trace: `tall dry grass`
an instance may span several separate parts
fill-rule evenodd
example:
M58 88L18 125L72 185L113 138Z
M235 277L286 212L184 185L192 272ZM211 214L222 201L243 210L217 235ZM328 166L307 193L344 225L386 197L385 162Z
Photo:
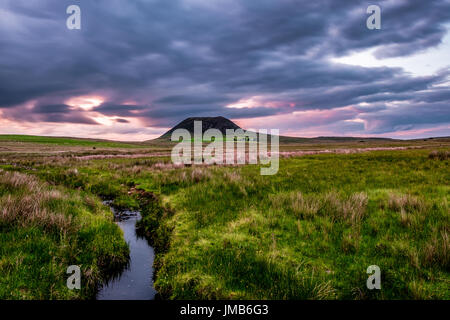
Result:
M43 183L36 178L32 176L16 172L0 172L0 185L7 188L9 193L0 198L0 222L7 225L19 227L40 227L46 230L66 233L74 231L75 227L72 217L55 211L51 209L49 203L55 200L67 200L67 196L62 194L59 190L51 190Z
M2 185L8 189L12 191L19 189L23 189L29 191L38 191L40 188L40 184L38 180L34 177L29 175L22 174L18 172L8 172L2 170L0 173L0 185Z
M387 208L398 213L399 215L400 223L405 227L419 227L425 220L430 207L428 203L422 198L416 197L409 194L404 194L390 193L388 196Z
M450 246L450 241L448 233L448 228L444 229L439 232L435 232L434 237L423 247L422 252L422 265L426 266L440 265L448 270L450 266L449 264L450 260L449 248Z
M450 151L446 151L442 150L439 151L435 150L431 152L430 151L429 157L428 155L429 159L438 160L446 160L450 159Z
M424 200L417 197L407 194L402 194L390 193L388 199L388 208L395 211L402 212L400 211L409 212L424 212L427 208L426 204Z
M334 220L346 221L354 225L359 224L364 217L366 211L368 200L367 194L363 192L355 193L347 197L343 197L335 192L331 192L324 194L306 196L299 192L277 195L271 198L271 204L274 208L285 211L291 211L300 218L307 219L312 219L316 216L327 216Z

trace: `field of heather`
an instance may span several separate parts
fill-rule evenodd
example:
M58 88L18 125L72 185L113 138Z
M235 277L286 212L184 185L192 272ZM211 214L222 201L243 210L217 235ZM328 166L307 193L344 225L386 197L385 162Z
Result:
M168 145L123 145L99 141L82 142L17 140L11 138L5 140L0 151L0 299L85 299L94 297L98 286L127 264L128 248L110 212L101 200L112 200L115 208L140 210L142 218L137 225L139 233L146 236L155 251L154 285L161 299L449 299L450 191L449 140L380 143L364 142L334 142L303 144L283 144L278 174L261 177L258 165L228 166L175 166L170 161ZM65 268L71 264L82 265L83 279L89 279L81 291L67 290ZM366 268L376 264L381 270L381 290L368 291Z

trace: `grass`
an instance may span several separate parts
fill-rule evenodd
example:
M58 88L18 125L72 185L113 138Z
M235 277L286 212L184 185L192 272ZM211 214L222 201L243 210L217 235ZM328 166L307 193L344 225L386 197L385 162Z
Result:
M0 142L7 142L28 143L41 144L61 146L75 146L92 147L115 148L138 148L143 146L139 144L127 143L116 142L104 140L82 139L59 137L32 136L27 135L0 135Z
M128 251L120 230L112 221L112 214L94 197L78 192L66 190L60 187L52 188L35 177L17 172L6 172L1 169L0 174L0 265L0 299L75 299L90 298L95 296L97 285L107 277L107 271L119 268L127 263ZM79 265L82 272L82 281L81 290L69 290L66 286L66 270L69 265Z
M168 173L174 181L185 179L183 188L164 188L171 185L171 178L149 183L146 179L136 182L148 190L162 190L176 214L160 223L161 227L171 231L169 251L158 257L159 272L155 284L160 293L168 298L303 299L335 298L344 299L448 299L449 265L449 181L448 161L430 161L425 152L402 151L373 153L354 155L326 155L282 160L279 174L271 177L260 177L257 167L227 168L212 167L205 169L200 179L194 169L185 169L186 174L175 171ZM382 273L382 291L369 291L365 285L367 267L373 264L380 266Z
M449 149L441 141L432 141L432 146L419 149L380 151L346 154L312 154L281 159L279 172L273 176L260 176L258 166L197 166L187 167L171 165L169 157L152 157L136 159L95 159L81 160L40 156L14 157L14 166L10 165L12 156L7 156L0 166L5 170L32 174L64 190L91 197L95 195L113 199L116 206L141 209L143 216L139 229L148 235L155 249L156 288L163 298L170 299L449 299L449 189L448 157L444 156ZM381 268L381 290L370 291L366 288L367 266L376 264ZM10 284L19 280L9 279Z

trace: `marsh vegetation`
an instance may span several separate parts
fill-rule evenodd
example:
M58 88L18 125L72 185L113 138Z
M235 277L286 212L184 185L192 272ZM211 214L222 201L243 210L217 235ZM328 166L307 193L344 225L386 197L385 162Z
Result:
M2 274L0 294L1 298L51 298L60 299L89 297L90 291L70 291L65 288L65 269L68 264L83 264L83 275L92 282L101 281L104 270L126 261L127 248L109 212L101 203L100 198L114 199L114 206L140 210L143 215L138 227L155 248L155 289L165 299L449 299L449 235L450 231L449 196L449 141L420 141L421 148L370 151L354 153L295 154L281 158L279 172L273 176L260 176L258 165L232 166L174 166L166 156L151 156L152 150L145 149L150 155L137 158L111 158L79 159L74 156L6 153L0 156L0 223L2 242L0 268ZM371 291L366 288L367 266L376 264L382 269L382 289ZM359 144L342 145L339 141L339 147L353 148ZM286 144L284 150L297 150ZM322 149L318 145L310 150Z

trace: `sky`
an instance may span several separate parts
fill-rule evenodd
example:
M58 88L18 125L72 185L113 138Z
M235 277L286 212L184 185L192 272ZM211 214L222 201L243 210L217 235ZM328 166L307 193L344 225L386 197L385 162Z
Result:
M387 137L404 139L443 136L450 136L450 0L389 0L383 1L333 0L144 0L0 0L0 134L23 134L101 138L127 141L146 140L156 138L187 117L225 116L245 129L279 129L282 135L307 137L324 136L348 136ZM366 25L368 5L378 5L381 9L381 29L369 30ZM67 7L78 4L81 11L81 29L67 29Z

